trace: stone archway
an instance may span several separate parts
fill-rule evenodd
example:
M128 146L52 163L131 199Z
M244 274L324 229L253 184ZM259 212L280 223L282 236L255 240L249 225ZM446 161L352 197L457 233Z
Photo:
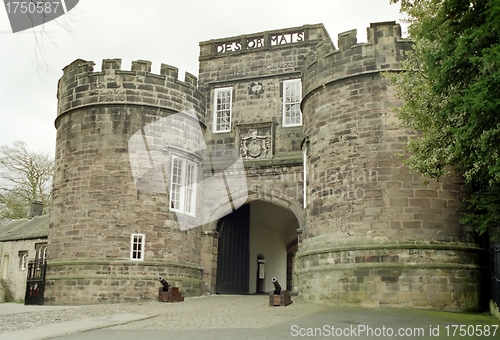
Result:
M305 226L305 219L301 202L300 204L296 199L289 199L285 196L272 196L265 190L259 190L257 187L257 191L253 190L243 190L232 194L232 201L239 201L242 197L246 198L246 204L256 201L264 201L283 208L290 211L294 215L298 222L298 229L303 230ZM227 201L227 197L223 197L215 206L214 204L215 209L211 210L208 220L215 220L214 216L222 216L230 214L232 211L230 210L231 206ZM208 224L210 225L209 229L214 231L213 224Z
M266 292L274 288L270 278L276 277L283 288L294 288L293 258L297 249L300 221L294 212L289 208L290 203L276 204L277 200L271 202L259 199L250 201L232 213L219 220L216 229L213 233L218 242L213 242L214 246L212 261L214 271L212 275L216 278L214 290L218 293L241 294L250 294ZM259 259L265 259L264 265L259 266ZM243 222L247 218L248 225ZM259 287L259 277L262 279ZM290 245L295 245L291 249Z
M299 222L295 215L292 211L274 203L262 200L257 200L249 203L250 207L250 258L255 259L259 254L265 258L265 266L263 290L266 292L273 289L272 277L276 277L283 289L293 288L292 279L287 284L288 278L294 277L293 266L289 266L290 261L289 257L294 255L296 248L290 251L289 244L297 244L298 240L298 236ZM250 282L249 289L250 293L254 293L259 292L259 287L256 286L258 269L256 261L251 261L250 266Z

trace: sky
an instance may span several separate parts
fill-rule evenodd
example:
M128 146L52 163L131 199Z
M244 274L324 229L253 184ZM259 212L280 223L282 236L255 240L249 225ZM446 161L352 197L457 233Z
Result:
M16 33L12 32L5 7L0 7L0 146L5 145L11 146L14 141L25 141L29 150L54 155L56 138L54 123L57 113L57 83L62 74L62 68L78 58L95 62L94 71L100 71L102 59L122 58L122 69L130 70L131 60L148 60L152 62L152 73L158 73L162 62L179 68L179 78L183 79L186 71L198 76L199 42L203 41L304 25L323 23L335 44L339 33L354 29L358 30L358 42L366 42L366 29L372 22L395 21L401 24L405 37L407 26L402 22L404 15L399 12L399 5L390 4L390 0L314 0L302 1L294 0L280 1L258 0L248 1L226 0L81 0L76 6L65 15L44 25Z

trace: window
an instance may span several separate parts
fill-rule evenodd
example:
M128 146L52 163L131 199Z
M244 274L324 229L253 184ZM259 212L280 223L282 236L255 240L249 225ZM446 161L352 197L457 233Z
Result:
M25 270L28 262L28 251L19 251L18 256L19 254L19 267L21 270Z
M8 278L9 270L9 255L4 255L3 259L2 270L2 279L6 279Z
M173 155L172 160L171 176L170 189L170 207L172 211L183 213L195 216L196 188L197 168L196 164L185 159Z
M36 268L39 269L41 268L42 264L46 261L47 249L47 243L39 243L35 244L35 252L36 250L35 256Z
M214 127L213 131L217 133L218 132L229 132L231 129L231 118L232 96L232 86L227 88L220 88L214 90Z
M131 248L130 259L133 260L144 260L145 235L143 234L132 234L131 237Z
M290 80L283 81L283 126L298 126L302 125L302 115L300 110L301 96L302 98L301 89L301 79L294 79Z
M36 252L35 259L36 262L42 262L46 261L47 249L47 243L37 243L39 244L35 244L35 248Z

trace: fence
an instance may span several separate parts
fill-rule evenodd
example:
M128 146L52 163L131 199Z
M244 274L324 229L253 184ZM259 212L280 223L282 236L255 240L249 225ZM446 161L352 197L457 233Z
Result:
M490 248L491 260L491 265L492 269L491 274L491 292L493 301L496 302L497 306L500 307L500 243L497 243Z
M43 305L44 299L45 278L46 266L46 261L33 261L28 263L28 268L26 285L25 300L25 305Z

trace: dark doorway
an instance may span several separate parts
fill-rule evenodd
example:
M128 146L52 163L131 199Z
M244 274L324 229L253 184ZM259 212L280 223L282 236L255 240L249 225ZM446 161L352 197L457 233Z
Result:
M249 288L250 236L250 206L246 204L219 221L218 230L220 236L219 240L217 266L217 273L216 292L224 294L249 294Z

